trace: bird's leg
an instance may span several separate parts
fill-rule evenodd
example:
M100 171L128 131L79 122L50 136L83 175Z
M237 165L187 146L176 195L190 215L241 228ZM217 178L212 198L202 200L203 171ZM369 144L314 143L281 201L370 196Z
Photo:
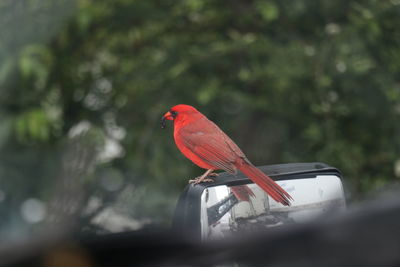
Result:
M201 182L213 182L214 180L209 178L205 178L210 175L211 176L216 176L219 174L213 173L212 174L213 169L208 169L204 174L199 177L195 179L189 180L189 183L192 183L197 184Z

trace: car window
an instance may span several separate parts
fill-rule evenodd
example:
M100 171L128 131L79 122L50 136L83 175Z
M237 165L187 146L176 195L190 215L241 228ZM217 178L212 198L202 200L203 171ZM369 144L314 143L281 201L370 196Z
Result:
M178 197L189 181L205 171L184 157L176 147L173 136L173 123L168 121L165 131L160 128L160 117L177 104L188 104L194 106L222 129L242 150L254 165L319 161L328 163L343 172L346 188L355 202L393 185L400 176L400 123L400 57L399 1L321 1L317 3L306 1L198 1L163 1L9 0L0 2L0 237L0 244L30 238L53 227L80 234L86 233L101 234L140 229L144 227L169 227Z

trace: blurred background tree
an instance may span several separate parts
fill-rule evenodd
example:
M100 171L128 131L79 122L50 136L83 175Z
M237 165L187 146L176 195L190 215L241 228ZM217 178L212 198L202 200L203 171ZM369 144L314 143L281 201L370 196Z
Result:
M323 161L342 170L355 199L400 179L400 29L398 25L400 1L347 1L232 0L226 1L196 0L183 1L157 0L2 0L0 7L0 235L12 238L28 233L46 222L65 222L65 214L74 218L73 226L78 231L96 231L134 229L149 223L168 226L177 197L189 179L202 172L179 153L173 141L172 130L162 131L159 126L160 116L173 105L183 103L194 105L227 132L239 145L256 165L295 162ZM122 228L113 224L112 218L125 222Z

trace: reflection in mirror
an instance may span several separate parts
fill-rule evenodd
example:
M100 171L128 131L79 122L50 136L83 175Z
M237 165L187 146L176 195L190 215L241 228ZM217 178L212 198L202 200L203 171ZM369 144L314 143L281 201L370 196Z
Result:
M291 206L287 207L281 204L276 202L271 198L260 188L256 184L251 184L235 186L229 186L223 185L206 188L203 193L201 199L201 224L202 240L208 240L217 239L232 235L241 232L252 231L284 224L300 223L315 219L317 217L328 212L337 211L341 211L345 209L345 201L342 183L340 178L334 175L321 175L311 178L292 179L277 181L294 199Z

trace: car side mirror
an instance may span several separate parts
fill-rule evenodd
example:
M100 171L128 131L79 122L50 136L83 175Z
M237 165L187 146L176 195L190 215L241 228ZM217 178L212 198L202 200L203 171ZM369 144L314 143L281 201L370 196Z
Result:
M195 239L204 241L222 238L238 234L286 224L300 223L312 220L328 212L345 210L346 204L341 173L335 168L323 163L297 163L291 164L272 165L259 167L262 171L272 178L291 195L294 200L289 207L276 202L261 189L241 173L234 175L223 173L218 176L213 183L205 183L187 186L178 201L176 208L173 224L174 229Z

